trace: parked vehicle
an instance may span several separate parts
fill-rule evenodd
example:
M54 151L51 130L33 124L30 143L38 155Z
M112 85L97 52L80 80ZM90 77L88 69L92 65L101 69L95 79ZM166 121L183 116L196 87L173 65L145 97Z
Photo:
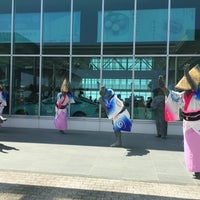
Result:
M92 101L86 98L79 98L75 97L75 103L70 105L70 116L77 117L98 117L99 115L99 104ZM38 110L39 106L38 102L36 103L28 102L24 102L14 107L13 112L14 114L21 115L38 115ZM41 115L47 116L51 116L55 114L55 104L56 100L55 97L52 97L44 99L41 102ZM66 108L69 109L69 107Z

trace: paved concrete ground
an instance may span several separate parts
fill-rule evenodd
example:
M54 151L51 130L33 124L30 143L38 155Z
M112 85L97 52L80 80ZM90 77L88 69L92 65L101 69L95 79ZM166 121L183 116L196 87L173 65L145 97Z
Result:
M157 138L152 134L136 134L124 133L122 137L124 148L112 148L108 146L114 141L114 134L105 132L69 131L65 134L61 134L55 130L49 129L28 129L3 127L0 131L0 200L52 200L87 199L125 199L148 200L152 199L159 200L185 200L200 199L200 181L193 178L192 174L187 171L185 167L183 153L183 136L169 135L168 140Z

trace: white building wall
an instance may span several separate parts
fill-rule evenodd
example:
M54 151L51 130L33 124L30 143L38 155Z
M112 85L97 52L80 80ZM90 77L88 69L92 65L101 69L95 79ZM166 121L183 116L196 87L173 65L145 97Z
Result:
M55 117L29 117L31 116L25 117L15 117L11 116L13 117L8 117L8 119L3 125L3 127L7 127L26 128L32 128L51 129L55 129L53 121ZM69 130L100 131L113 132L112 127L112 121L108 119L98 119L78 118L69 118L68 121L68 128ZM156 134L156 130L155 121L149 120L134 120L133 122L132 133ZM172 122L168 123L168 135L182 135L182 124L181 120L176 122Z

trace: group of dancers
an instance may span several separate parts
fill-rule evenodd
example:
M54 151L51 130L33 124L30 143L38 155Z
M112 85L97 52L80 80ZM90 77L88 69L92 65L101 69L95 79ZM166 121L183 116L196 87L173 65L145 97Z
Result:
M186 167L188 171L193 172L195 178L200 179L200 153L199 149L200 143L200 66L196 65L190 69L190 65L186 65L184 72L184 75L175 87L176 90L168 90L165 85L162 77L159 77L159 89L163 92L165 96L164 117L165 122L180 120L180 109L182 110L183 124L184 151L184 155ZM132 120L130 119L130 115L128 111L124 105L123 101L117 97L112 89L102 86L100 89L100 95L99 102L104 110L105 109L108 118L112 120L113 128L115 136L115 142L110 147L122 147L121 131L126 131L130 132L132 127ZM55 114L54 123L56 128L63 133L67 128L67 106L72 103L75 103L74 98L69 85L68 81L65 79L62 84L61 90L58 94L55 109ZM5 93L4 93L2 85L0 85L0 123L2 123L8 119L2 116L4 107L7 106ZM163 135L163 137L166 136L166 133L158 133Z
M165 123L163 131L163 133L157 133L163 135L163 138L166 138L166 123L171 121L175 121L180 119L180 109L182 110L183 118L183 127L184 149L184 155L186 167L190 172L194 172L194 177L200 180L200 153L199 149L200 141L200 66L197 65L190 69L190 65L186 65L184 72L184 75L175 87L176 90L168 90L165 85L162 76L160 76L158 81L159 85L159 90L162 91L165 96L164 101L164 112L163 116ZM132 121L129 113L124 105L123 101L117 97L112 89L102 86L100 89L100 95L99 102L104 110L105 109L108 118L112 120L113 128L115 136L115 142L110 147L122 147L121 131L126 131L130 132L132 127ZM61 91L57 97L56 109L56 114L54 122L57 129L63 132L63 131L67 129L66 106L71 103L75 103L74 102L73 96L68 86L66 79L65 79L61 87ZM58 124L59 118L62 120Z

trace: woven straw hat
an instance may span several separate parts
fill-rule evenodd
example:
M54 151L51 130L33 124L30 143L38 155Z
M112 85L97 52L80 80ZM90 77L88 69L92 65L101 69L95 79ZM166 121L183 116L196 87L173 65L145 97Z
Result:
M196 65L190 70L188 74L192 80L194 85L197 87L195 88L197 88L200 82L200 67L198 64ZM179 81L175 87L178 90L188 90L195 89L191 86L190 82L186 76L185 74L180 81Z
M68 83L66 79L65 78L61 86L61 92L68 92L69 90L69 88Z

